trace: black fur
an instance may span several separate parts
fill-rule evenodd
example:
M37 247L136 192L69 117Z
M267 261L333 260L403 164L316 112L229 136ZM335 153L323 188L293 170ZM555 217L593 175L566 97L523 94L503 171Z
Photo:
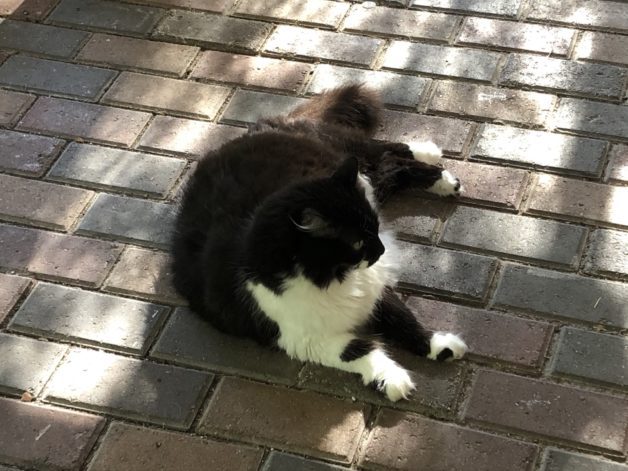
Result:
M340 357L342 361L346 362L353 361L366 355L374 349L376 348L377 344L373 341L368 339L360 338L356 338L349 343L345 348Z

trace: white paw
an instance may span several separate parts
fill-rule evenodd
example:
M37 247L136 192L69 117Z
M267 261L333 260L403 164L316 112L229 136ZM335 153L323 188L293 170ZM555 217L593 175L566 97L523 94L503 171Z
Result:
M463 188L460 183L459 179L455 177L447 170L443 170L440 179L435 182L432 186L426 189L426 191L436 194L440 196L458 196L464 192Z
M442 150L437 145L430 141L424 142L418 142L414 141L407 144L413 154L415 160L421 162L432 165L438 165L442 159Z
M449 361L462 358L467 350L467 346L463 340L455 334L440 332L435 332L430 340L430 352L427 357L433 360L437 360L440 354L447 349L451 352L451 356L445 359Z
M386 394L387 397L390 401L395 402L401 399L407 399L415 388L415 386L408 372L400 366L397 366L386 371L384 375L378 380L378 389Z

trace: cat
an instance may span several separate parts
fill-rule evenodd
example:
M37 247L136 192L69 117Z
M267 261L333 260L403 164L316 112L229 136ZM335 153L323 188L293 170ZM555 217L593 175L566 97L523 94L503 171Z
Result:
M179 209L172 248L174 285L193 310L207 318L218 330L282 349L291 357L359 374L365 385L371 384L393 401L407 398L415 387L409 372L391 358L385 346L396 345L436 361L461 358L468 348L456 334L426 331L393 290L401 262L393 235L381 228L377 208L390 196L403 188L417 187L442 196L459 195L462 190L459 180L438 165L443 153L431 142L408 144L370 140L379 122L381 104L376 93L360 84L350 84L314 97L285 116L262 119L249 127L248 133L207 154L200 162L184 190Z

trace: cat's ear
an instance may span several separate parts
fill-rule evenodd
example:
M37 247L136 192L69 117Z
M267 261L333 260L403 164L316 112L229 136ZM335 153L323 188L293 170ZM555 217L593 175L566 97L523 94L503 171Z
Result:
M318 212L311 208L306 208L301 213L298 219L292 218L292 221L299 230L306 232L316 237L325 237L327 238L335 236L336 232L329 222Z
M358 168L358 161L355 157L350 157L345 160L332 176L332 178L348 186L353 187L357 186Z

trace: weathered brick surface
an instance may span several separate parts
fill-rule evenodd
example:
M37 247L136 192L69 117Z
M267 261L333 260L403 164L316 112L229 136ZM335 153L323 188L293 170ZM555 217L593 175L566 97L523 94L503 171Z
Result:
M455 0L411 0L410 6L417 7L428 7L440 9L466 12L473 13L487 13L493 15L513 17L517 14L521 0L469 0L462 2Z
M628 49L628 36L588 31L584 31L575 50L575 57L580 60L584 60L598 62L605 62L623 65L628 65L628 56L626 52Z
M50 470L67 469L78 469L83 463L105 424L105 418L53 407L43 407L39 405L23 403L17 400L0 398L0 414L3 418L4 427L0 427L0 454L2 461L8 464L30 468Z
M288 112L298 105L305 102L307 100L290 96L278 95L273 95L268 93L243 90L238 90L230 101L228 106L222 116L221 121L225 122L248 123L252 123L263 117L268 117L283 114Z
M30 284L30 280L17 276L9 275L0 273L0 323L4 320L5 316L9 313L22 294Z
M574 453L551 448L546 451L543 463L542 471L587 471L591 470L602 471L628 471L628 466L618 463L602 459L596 456L589 456L578 453Z
M260 471L291 471L297 469L303 471L337 471L346 470L347 468L323 462L307 459L294 455L273 451L269 455Z
M464 413L465 419L498 426L505 428L524 431L561 439L580 444L593 446L616 452L622 453L627 432L628 416L628 401L622 398L575 388L488 370L480 370L474 383L470 400Z
M129 358L98 351L72 348L61 366L56 370L46 388L46 400L82 409L108 413L112 415L131 418L177 429L185 429L189 427L208 388L213 375L196 371Z
M390 198L381 209L380 214L381 219L386 222L387 227L390 225L398 238L411 241L427 243L431 243L437 223L445 219L445 213L451 204L443 200L439 202L431 199L423 199L414 194L408 195L397 195Z
M58 2L58 0L5 0L0 8L0 15L9 15L14 18L30 21L38 21L43 19L52 9Z
M628 140L628 129L625 125L628 119L628 107L613 104L567 98L562 98L555 114L554 123L557 129L578 131L603 136L617 137Z
M172 7L176 8L178 7L220 13L224 12L233 2L232 0L129 0L133 3L158 6L167 7Z
M609 163L607 177L610 181L628 182L628 146L618 144L613 146L609 156Z
M534 462L537 451L537 446L458 426L440 422L410 414L384 409L379 415L374 426L374 430L362 455L360 464L368 469L389 469L408 470L429 469L435 471L442 471L467 468L477 470L502 469L528 470Z
M282 0L268 0L264 2L260 2L256 0L245 0L239 3L235 13L239 15L265 18L273 20L282 20L331 27L336 27L349 8L349 5L338 2L326 0L322 0L315 2L309 2L306 0L298 0L288 3Z
M14 49L22 51L37 53L55 57L68 58L72 57L78 48L89 35L85 32L81 31L39 24L0 19L0 47L8 49Z
M0 125L10 125L14 123L33 102L36 97L22 93L3 90L0 90Z
M574 0L567 0L560 2L555 2L551 0L540 0L533 3L527 17L536 20L550 20L554 22L621 30L628 30L628 5L620 2L607 2L598 0L594 1Z
M0 168L8 172L34 176L41 176L55 157L57 156L65 141L59 139L29 134L6 130L0 130Z
M583 271L592 274L618 276L621 277L628 277L628 233L624 232L602 229L597 229L591 233L589 240L589 244L583 266Z
M261 460L263 452L260 448L225 443L194 436L114 422L108 430L88 469L92 471L107 471L123 468L128 471L142 471L148 469L177 469L193 471L205 470L210 465L212 470L221 471L246 471L257 468Z

